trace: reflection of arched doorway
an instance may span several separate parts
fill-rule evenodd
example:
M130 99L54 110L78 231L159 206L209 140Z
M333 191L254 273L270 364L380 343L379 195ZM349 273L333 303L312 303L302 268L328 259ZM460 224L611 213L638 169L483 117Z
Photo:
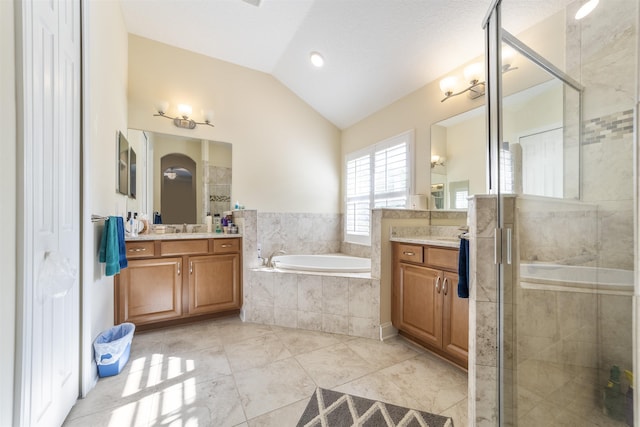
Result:
M196 202L196 162L189 157L183 154L172 153L166 155L161 158L161 167L159 173L161 173L161 212L163 222L167 224L195 224L197 215Z

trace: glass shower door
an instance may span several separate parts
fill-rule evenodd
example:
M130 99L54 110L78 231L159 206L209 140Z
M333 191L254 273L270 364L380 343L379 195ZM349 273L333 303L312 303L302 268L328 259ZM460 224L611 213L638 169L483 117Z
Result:
M536 1L536 8L548 10L529 23L522 19L522 2L501 1L496 61L500 61L496 76L499 105L494 106L494 126L489 128L493 152L493 191L498 194L498 216L502 239L499 274L499 355L500 425L625 426L632 406L626 401L633 367L634 199L634 114L636 82L638 1L603 2L589 15L576 21L575 14L584 1L569 2L563 9L554 9L555 1Z

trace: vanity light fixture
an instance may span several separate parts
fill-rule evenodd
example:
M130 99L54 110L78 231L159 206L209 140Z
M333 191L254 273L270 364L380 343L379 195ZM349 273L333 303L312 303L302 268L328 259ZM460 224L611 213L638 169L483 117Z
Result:
M437 166L445 166L445 158L438 155L432 155L431 158L431 168L433 168Z
M190 118L192 111L192 106L185 104L179 104L178 107L179 117L171 117L166 114L169 104L168 102L164 101L158 104L156 108L157 112L154 116L163 117L172 120L176 127L187 129L194 129L198 125L207 125L213 127L215 126L211 122L213 114L212 111L206 111L204 115L204 122L197 122Z
M455 92L456 84L458 79L454 76L450 76L446 77L440 81L440 88L445 96L441 101L441 103L452 97L467 93L470 99L475 99L485 94L486 84L484 80L484 65L478 62L468 65L463 72L464 78L468 83L467 87L459 91ZM502 60L503 58L502 72L505 73L518 68L512 66L512 61L515 56L515 52L509 45L502 48Z
M581 6L577 12L575 16L575 20L580 20L588 15L596 8L599 3L599 0L589 0Z
M177 175L177 173L172 169L170 169L164 172L164 176L168 178L169 180L173 180L176 179Z
M309 57L311 62L315 67L320 68L324 65L324 57L318 52L314 52L316 51L310 53Z

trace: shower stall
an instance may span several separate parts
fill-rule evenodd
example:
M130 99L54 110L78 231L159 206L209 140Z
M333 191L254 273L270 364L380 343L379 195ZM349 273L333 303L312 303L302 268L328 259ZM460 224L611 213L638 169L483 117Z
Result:
M476 318L470 346L475 351L469 367L471 426L618 426L633 425L633 401L631 394L637 349L634 344L635 324L637 216L637 143L636 124L638 93L638 0L603 1L587 16L577 19L577 12L587 1L538 1L496 0L489 11L485 23L487 50L487 118L490 167L490 196L474 197L469 208L476 255L470 310ZM495 332L495 341L483 338L488 331Z

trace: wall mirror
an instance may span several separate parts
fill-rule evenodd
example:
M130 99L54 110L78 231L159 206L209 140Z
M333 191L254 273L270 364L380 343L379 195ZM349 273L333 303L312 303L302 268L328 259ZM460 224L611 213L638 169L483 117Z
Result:
M579 172L580 158L579 149L580 97L578 91L547 73L532 62L518 64L520 69L510 73L509 79L503 79L505 92L510 94L503 98L504 127L503 132L504 141L501 147L501 161L505 162L500 188L504 193L523 194L570 199L579 199ZM431 205L436 209L467 209L467 196L488 193L488 164L486 144L486 108L482 106L431 125ZM528 87L522 88L524 76L529 83ZM522 78L513 79L519 72Z
M158 214L161 221L166 224L189 224L204 223L207 213L213 215L222 213L231 209L232 157L232 147L229 143L191 138L134 129L128 129L128 138L131 146L136 148L138 152L136 182L140 211L148 214L151 220Z

